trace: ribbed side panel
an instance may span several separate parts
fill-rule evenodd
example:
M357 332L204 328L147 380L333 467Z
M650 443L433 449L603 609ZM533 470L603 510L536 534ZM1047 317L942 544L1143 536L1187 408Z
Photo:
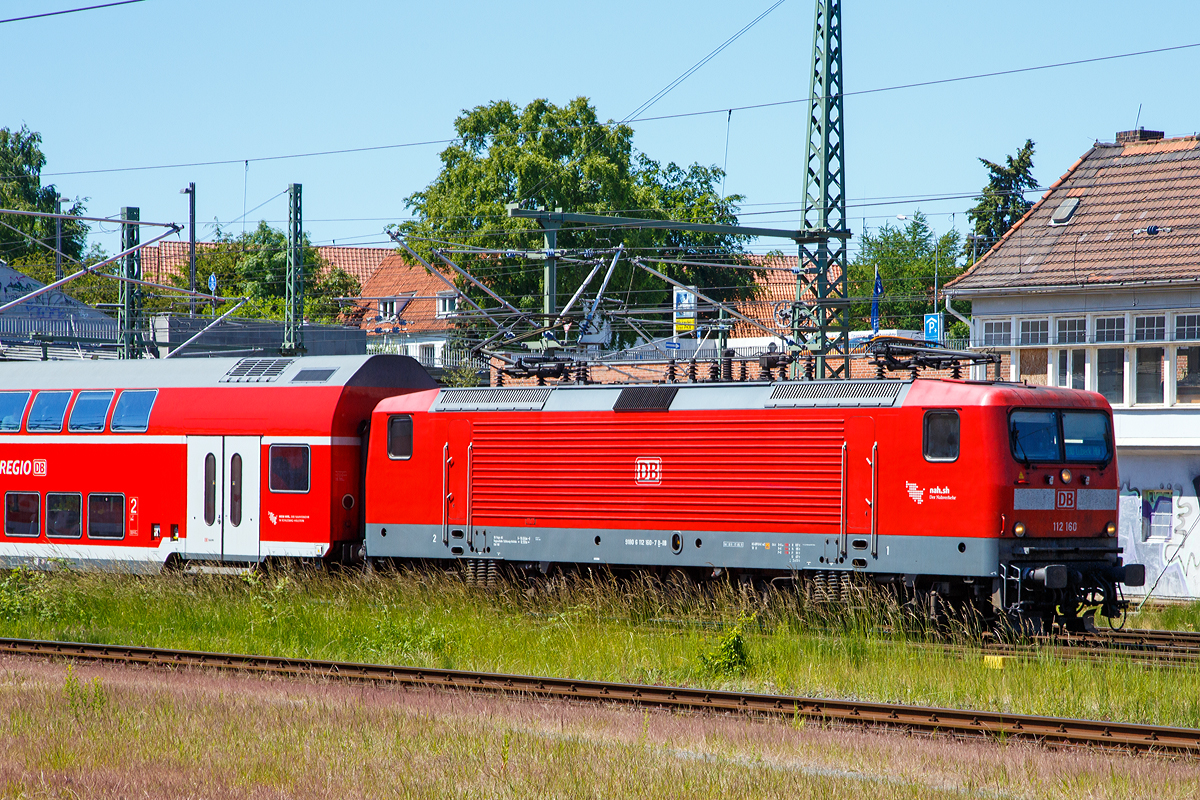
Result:
M837 405L839 401L857 401L861 404L882 405L889 405L893 403L906 383L902 381L887 380L875 381L790 382L774 385L770 399L772 405Z
M557 422L548 414L536 426L475 419L472 477L472 512L477 524L496 524L552 526L599 526L708 529L728 525L777 527L791 525L837 529L840 522L842 420L762 423L649 420L642 422ZM638 469L638 459L660 460L658 469Z

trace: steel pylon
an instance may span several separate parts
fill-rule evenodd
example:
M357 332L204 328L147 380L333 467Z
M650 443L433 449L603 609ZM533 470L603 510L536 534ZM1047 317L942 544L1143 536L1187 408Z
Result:
M817 0L810 76L810 98L801 224L803 228L847 232L844 161L841 0ZM798 352L814 355L816 379L849 378L849 323L847 261L847 246L845 238L829 237L817 243L799 245L799 270L793 314L793 334ZM799 377L801 365L795 360L792 365L792 378Z

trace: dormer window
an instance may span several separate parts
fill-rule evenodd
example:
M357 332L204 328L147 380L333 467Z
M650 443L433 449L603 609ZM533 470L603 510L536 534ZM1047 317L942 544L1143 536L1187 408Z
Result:
M389 299L384 299L379 301L379 315L386 318L394 317L396 313L396 298L391 298Z
M453 317L457 313L458 297L458 292L440 292L437 297L437 305L436 316L439 318Z

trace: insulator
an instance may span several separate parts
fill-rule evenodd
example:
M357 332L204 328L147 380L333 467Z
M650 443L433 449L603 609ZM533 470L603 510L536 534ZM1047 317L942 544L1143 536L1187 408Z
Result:
M688 381L693 383L697 381L697 362L695 358L693 358L689 361L688 372Z
M878 379L885 379L885 370L883 362L879 361L875 361L876 377Z
M673 383L677 382L677 376L676 361L673 359L669 359L667 367L667 378L668 382Z
M748 379L748 361L744 359L740 361L740 376L739 380L745 383Z
M815 363L813 358L809 357L805 361L804 371L805 379L810 381L815 379Z
M717 382L720 378L720 368L717 361L715 361L710 364L709 371L709 382Z

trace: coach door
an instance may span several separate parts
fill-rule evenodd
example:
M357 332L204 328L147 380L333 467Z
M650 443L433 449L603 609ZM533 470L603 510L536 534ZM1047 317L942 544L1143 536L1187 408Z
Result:
M466 551L470 528L470 475L472 452L472 424L469 420L453 419L450 423L448 440L444 448L444 482L446 489L444 500L445 541L450 545L452 554L463 555Z
M846 437L847 449L847 492L845 500L849 544L843 552L852 561L864 562L868 552L873 554L878 550L875 538L876 503L877 449L874 420L869 417L850 417L847 423ZM863 562L855 566L866 566Z
M188 524L184 551L188 557L232 561L257 561L259 557L260 441L259 437L188 437L187 486Z

